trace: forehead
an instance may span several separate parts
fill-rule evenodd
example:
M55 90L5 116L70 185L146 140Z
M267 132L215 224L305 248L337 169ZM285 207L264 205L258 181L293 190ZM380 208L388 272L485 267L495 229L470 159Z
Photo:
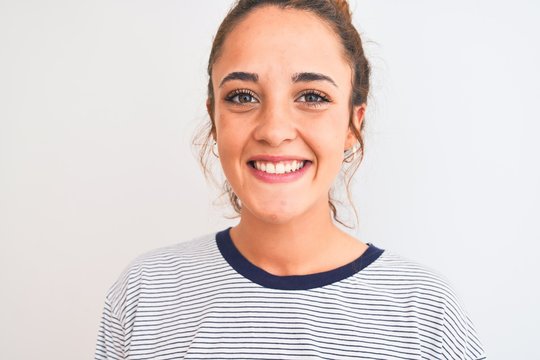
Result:
M273 6L265 6L254 10L238 23L226 37L219 57L216 61L213 68L213 74L238 70L254 72L264 77L264 73L282 74L290 77L290 74L305 71L311 71L323 73L334 73L335 77L341 76L343 81L350 81L350 68L344 54L344 50L338 37L330 25L316 15L308 11L292 9L283 9Z

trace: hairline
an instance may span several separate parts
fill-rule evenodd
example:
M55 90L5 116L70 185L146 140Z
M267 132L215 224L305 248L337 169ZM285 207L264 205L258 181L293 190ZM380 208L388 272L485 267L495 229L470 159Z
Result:
M281 4L262 3L253 6L248 12L237 18L235 24L234 22L228 30L218 51L214 55L213 63L210 65L213 73L214 65L220 58L226 43L229 36L240 23L246 19L249 15L258 10L267 7L274 7L286 11L295 11L304 12L320 20L327 26L342 48L341 55L351 70L352 84L354 84L355 71L354 66L354 61L350 58L336 26L329 21L312 10L309 9L297 8L288 4ZM214 93L216 88L212 83L212 89ZM351 93L351 99L354 91L354 86ZM209 74L210 79L213 80L212 74Z

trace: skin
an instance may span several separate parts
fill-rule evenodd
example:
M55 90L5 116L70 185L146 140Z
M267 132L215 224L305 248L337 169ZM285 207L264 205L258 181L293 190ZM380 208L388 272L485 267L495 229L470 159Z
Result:
M219 156L224 173L243 205L239 223L231 229L231 237L236 247L249 261L274 275L302 275L327 271L349 263L361 255L367 248L366 244L340 230L333 221L328 203L328 192L342 165L343 151L349 148L357 141L349 127L349 121L352 71L345 57L341 43L329 25L310 12L266 6L253 11L228 34L219 57L214 64L212 74L215 103L213 118L215 122ZM302 178L290 183L267 184L255 178L246 164L249 158L257 154L292 155L312 161L312 165ZM293 75L305 72L323 74L332 80L292 81ZM359 129L366 108L365 104L353 108L354 120ZM224 81L230 73L243 72L257 75L257 79L235 79ZM305 94L306 90L318 92ZM243 92L234 98L238 90Z

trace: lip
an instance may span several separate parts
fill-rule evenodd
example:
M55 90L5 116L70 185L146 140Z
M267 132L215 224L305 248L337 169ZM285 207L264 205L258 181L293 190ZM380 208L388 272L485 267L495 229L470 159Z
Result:
M304 166L300 169L294 172L287 173L281 174L270 174L263 171L257 169L248 164L246 164L251 174L252 174L258 179L264 182L269 183L283 183L292 182L297 180L303 176L309 169L313 163L310 161L306 161Z
M248 159L248 162L257 161L277 162L282 161L291 161L295 160L300 161L310 160L301 156L289 155L276 156L274 155L268 155L260 154L262 155L257 155L252 157Z

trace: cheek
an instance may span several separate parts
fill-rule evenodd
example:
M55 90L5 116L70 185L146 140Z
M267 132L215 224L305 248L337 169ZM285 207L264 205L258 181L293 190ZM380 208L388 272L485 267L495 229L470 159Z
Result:
M341 109L331 112L311 123L309 130L311 134L312 144L313 148L318 156L329 158L342 156L343 151L348 129L348 111L344 111L343 109Z
M324 181L329 186L335 179L342 167L343 163L343 154L348 127L348 112L342 111L336 111L331 114L317 127L317 131L313 132L310 145L312 148L318 162L317 171L319 176L325 179Z
M226 117L223 113L216 109L215 124L218 138L218 142L221 146L220 149L221 151L225 150L224 144L230 142L231 138L230 133L235 131L234 130L231 125L231 120Z
M237 164L241 159L243 148L247 142L248 133L246 127L239 126L240 124L237 119L224 116L216 117L216 128L218 140L220 159L223 169L227 168L228 169L234 166L238 166Z

